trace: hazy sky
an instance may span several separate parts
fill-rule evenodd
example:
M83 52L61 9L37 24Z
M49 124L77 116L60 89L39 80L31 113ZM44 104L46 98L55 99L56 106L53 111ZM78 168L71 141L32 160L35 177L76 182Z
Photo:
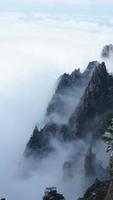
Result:
M98 0L75 0L4 0L0 0L0 10L3 11L26 11L31 12L35 11L42 12L50 12L54 14L70 14L68 15L84 14L94 16L105 16L112 15L112 11L113 1L111 0Z

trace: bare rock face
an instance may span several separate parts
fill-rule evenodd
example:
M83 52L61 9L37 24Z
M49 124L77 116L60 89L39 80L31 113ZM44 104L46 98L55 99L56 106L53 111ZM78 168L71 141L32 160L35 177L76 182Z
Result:
M92 151L92 150L91 146L90 146L87 152L84 163L85 173L86 177L91 176L97 175L96 174L96 156Z
M96 134L98 135L100 128L102 125L103 119L108 112L113 111L113 92L112 88L113 84L113 77L109 74L108 73L106 69L105 63L102 63L97 66L96 66L94 70L91 78L86 88L83 96L78 107L75 111L70 119L70 127L72 130L72 134L75 134L79 136L85 136L86 133L91 135L90 133L95 136Z
M97 179L96 179L93 185L89 188L88 189L85 194L83 198L79 198L78 200L105 200L105 197L109 187L109 181L103 181L105 182L100 181ZM109 200L111 200L110 198Z
M110 182L109 187L104 200L113 200L113 155L110 159L109 167L110 177Z
M36 128L35 128L31 137L28 143L25 151L25 155L29 155L36 154L38 155L41 151L45 152L52 149L52 147L50 147L50 138L52 137L61 139L70 141L73 137L69 134L69 130L68 123L71 116L76 107L78 106L79 100L82 96L90 78L92 74L93 68L94 70L95 65L97 65L97 61L95 62L91 62L83 73L80 72L80 69L75 70L69 75L70 74L65 74L60 77L59 83L55 92L47 108L46 117L45 115L46 121L45 119L46 123L44 126L40 131Z
M94 184L90 187L88 189L85 194L83 198L79 198L79 200L113 200L113 155L110 159L109 167L110 177L108 181L101 181L97 179L95 180Z
M102 57L107 58L108 58L112 55L113 57L113 45L111 44L107 45L105 45L102 51Z
M109 188L108 189L107 194L104 200L113 200L113 182L110 182Z
M64 74L60 77L58 86L47 108L46 116L47 122L61 124L67 124L70 117L72 113L78 104L79 102L80 97L83 95L85 88L87 85L93 70L93 69L95 65L95 61L94 63L92 62L82 74L80 71L80 69L75 69L70 75L68 74Z
M50 133L53 131L57 131L57 129L56 125L52 124L53 125L49 125L44 128L44 130L39 131L37 127L35 127L34 131L33 129L33 133L28 143L27 144L26 148L24 153L26 157L32 156L36 156L41 157L45 156L52 151L53 151L53 149L51 145L50 144ZM45 134L46 133L48 134Z
M106 171L97 160L96 158L96 154L94 153L93 153L91 145L90 146L87 152L85 157L84 164L85 173L86 177L91 177L91 176L96 178L97 177L101 179L103 179L107 178L108 175Z
M28 156L33 153L33 152L38 155L38 152L50 152L53 148L50 143L51 138L56 138L65 141L75 140L78 136L83 138L88 136L95 137L99 136L101 127L103 126L103 120L105 116L109 113L113 111L113 77L108 73L104 62L100 63L96 61L94 61L89 63L89 64L85 71L82 74L79 69L72 72L72 74L65 74L60 78L58 86L48 106L45 118L46 118L46 122L44 126L40 131L35 129L27 145L26 151Z

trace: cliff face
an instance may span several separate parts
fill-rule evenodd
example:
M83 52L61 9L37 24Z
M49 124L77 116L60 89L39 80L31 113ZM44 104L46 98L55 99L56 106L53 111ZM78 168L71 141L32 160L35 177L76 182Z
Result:
M94 176L99 178L101 179L103 178L104 179L106 175L107 178L107 174L105 170L101 165L102 164L98 162L96 156L97 155L93 153L91 146L90 146L86 154L84 162L85 176L88 177Z
M67 124L72 113L78 104L80 97L82 96L85 89L91 76L93 70L96 64L97 66L98 62L93 62L89 64L86 70L82 73L81 74L80 69L76 69L69 75L70 74L65 74L60 77L58 86L47 108L46 117L47 122L59 124Z
M84 137L89 134L92 138L93 137L99 136L99 132L103 124L102 125L103 120L109 113L113 111L113 77L108 73L106 68L105 63L101 63L101 64L96 61L91 62L82 74L79 69L71 73L73 74L65 74L62 76L60 78L58 86L48 106L46 114L46 122L44 126L40 131L36 127L28 143L25 151L26 155L31 155L35 153L35 155L38 153L50 151L52 150L51 142L51 138L58 138L62 140L72 140L78 137Z
M75 111L70 119L70 126L74 135L74 133L79 136L80 136L86 133L87 131L87 134L91 132L91 134L95 136L97 134L98 136L98 133L102 125L101 123L102 123L104 118L108 113L112 112L113 108L113 77L107 72L106 67L104 63L102 63L95 67L91 78L86 88L83 96L78 107Z
M85 193L83 198L79 198L78 200L113 200L113 155L110 160L109 166L110 178L108 181L101 181L97 179L95 181L93 185L87 189L86 193Z
M103 181L105 182L100 181L97 179L96 179L93 185L89 188L88 189L85 194L83 198L79 198L78 200L105 200L105 197L107 193L109 186L109 181ZM109 200L111 200L110 198Z

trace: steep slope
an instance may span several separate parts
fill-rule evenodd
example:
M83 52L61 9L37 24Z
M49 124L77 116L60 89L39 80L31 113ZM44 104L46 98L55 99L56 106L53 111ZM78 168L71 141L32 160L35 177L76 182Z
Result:
M71 75L65 74L61 77L57 88L47 109L46 116L46 122L43 128L39 131L37 127L34 129L33 134L30 139L27 145L25 153L27 155L38 154L43 152L44 154L49 151L53 150L51 143L51 138L57 138L70 141L71 140L76 139L76 137L84 137L89 135L92 137L96 137L99 133L102 128L103 124L103 120L113 109L113 77L108 73L104 62L100 64L97 61L91 62L82 74L79 69L74 71Z
M60 77L58 86L47 108L46 117L47 120L46 123L50 122L61 124L67 124L68 121L73 111L76 107L78 104L80 98L83 94L84 90L88 83L88 79L89 81L93 70L98 63L96 60L95 62L89 63L88 67L86 69L83 74L80 71L80 69L75 69L70 75L68 74L64 74Z
M108 74L104 61L103 63L96 66L94 70L90 81L89 82L88 86L86 87L85 92L82 98L78 107L73 114L70 120L70 126L71 134L82 136L91 132L92 134L90 135L98 135L98 133L100 130L102 126L103 120L108 114L109 113L113 111L113 79L112 75Z
M89 187L85 193L83 198L79 198L78 200L113 200L113 155L110 159L108 170L109 172L109 180L103 181L99 181L101 180L96 179L93 185Z
M97 179L96 179L93 185L89 188L88 189L85 194L83 198L79 198L78 200L105 200L105 197L107 193L109 186L110 182L108 181L103 181L105 182L100 181ZM110 198L109 200L111 200Z
M50 137L56 137L54 136L65 138L71 138L69 134L68 127L67 125L72 114L78 105L79 101L83 94L85 89L88 84L89 79L90 80L92 73L94 69L99 63L96 61L92 62L91 62L83 73L80 72L80 69L76 70L76 68L70 75L68 74L64 74L60 77L58 85L56 90L47 108L47 110L45 118L45 124L43 128L39 131L37 127L36 126L31 137L28 143L25 151L25 155L30 155L35 154L36 156L37 152L40 154L40 152L45 152L51 149L50 144Z

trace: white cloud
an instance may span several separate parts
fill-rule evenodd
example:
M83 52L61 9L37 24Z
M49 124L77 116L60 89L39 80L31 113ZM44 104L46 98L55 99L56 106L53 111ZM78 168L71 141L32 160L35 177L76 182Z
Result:
M15 199L23 200L23 191L26 199L37 199L37 176L32 180L30 179L22 183L14 179L14 173L17 169L18 161L22 154L26 143L36 122L38 123L42 119L48 102L52 94L56 79L62 72L71 72L75 67L84 69L87 65L88 62L99 58L100 52L104 44L112 43L113 33L112 27L106 25L100 20L84 20L80 18L76 19L56 19L49 16L35 14L32 16L20 15L8 13L4 14L2 13L0 17L0 95L1 93L0 102L1 111L0 114L1 127L0 136L0 157L1 161L0 175L1 195L6 195L8 199ZM33 187L34 195L29 188ZM43 179L40 179L42 184Z
M65 71L69 72L77 66L83 69L88 62L89 61L97 58L103 45L107 43L112 43L112 28L106 25L105 20L101 19L94 20L78 18L72 19L63 19L63 20L59 18L55 19L50 15L41 14L35 13L32 15L21 14L11 13L1 13L0 18L0 29L1 27L0 36L0 65L1 69L0 78L1 80L10 81L19 77L25 77L30 75L32 70L47 66L52 66L61 73Z

